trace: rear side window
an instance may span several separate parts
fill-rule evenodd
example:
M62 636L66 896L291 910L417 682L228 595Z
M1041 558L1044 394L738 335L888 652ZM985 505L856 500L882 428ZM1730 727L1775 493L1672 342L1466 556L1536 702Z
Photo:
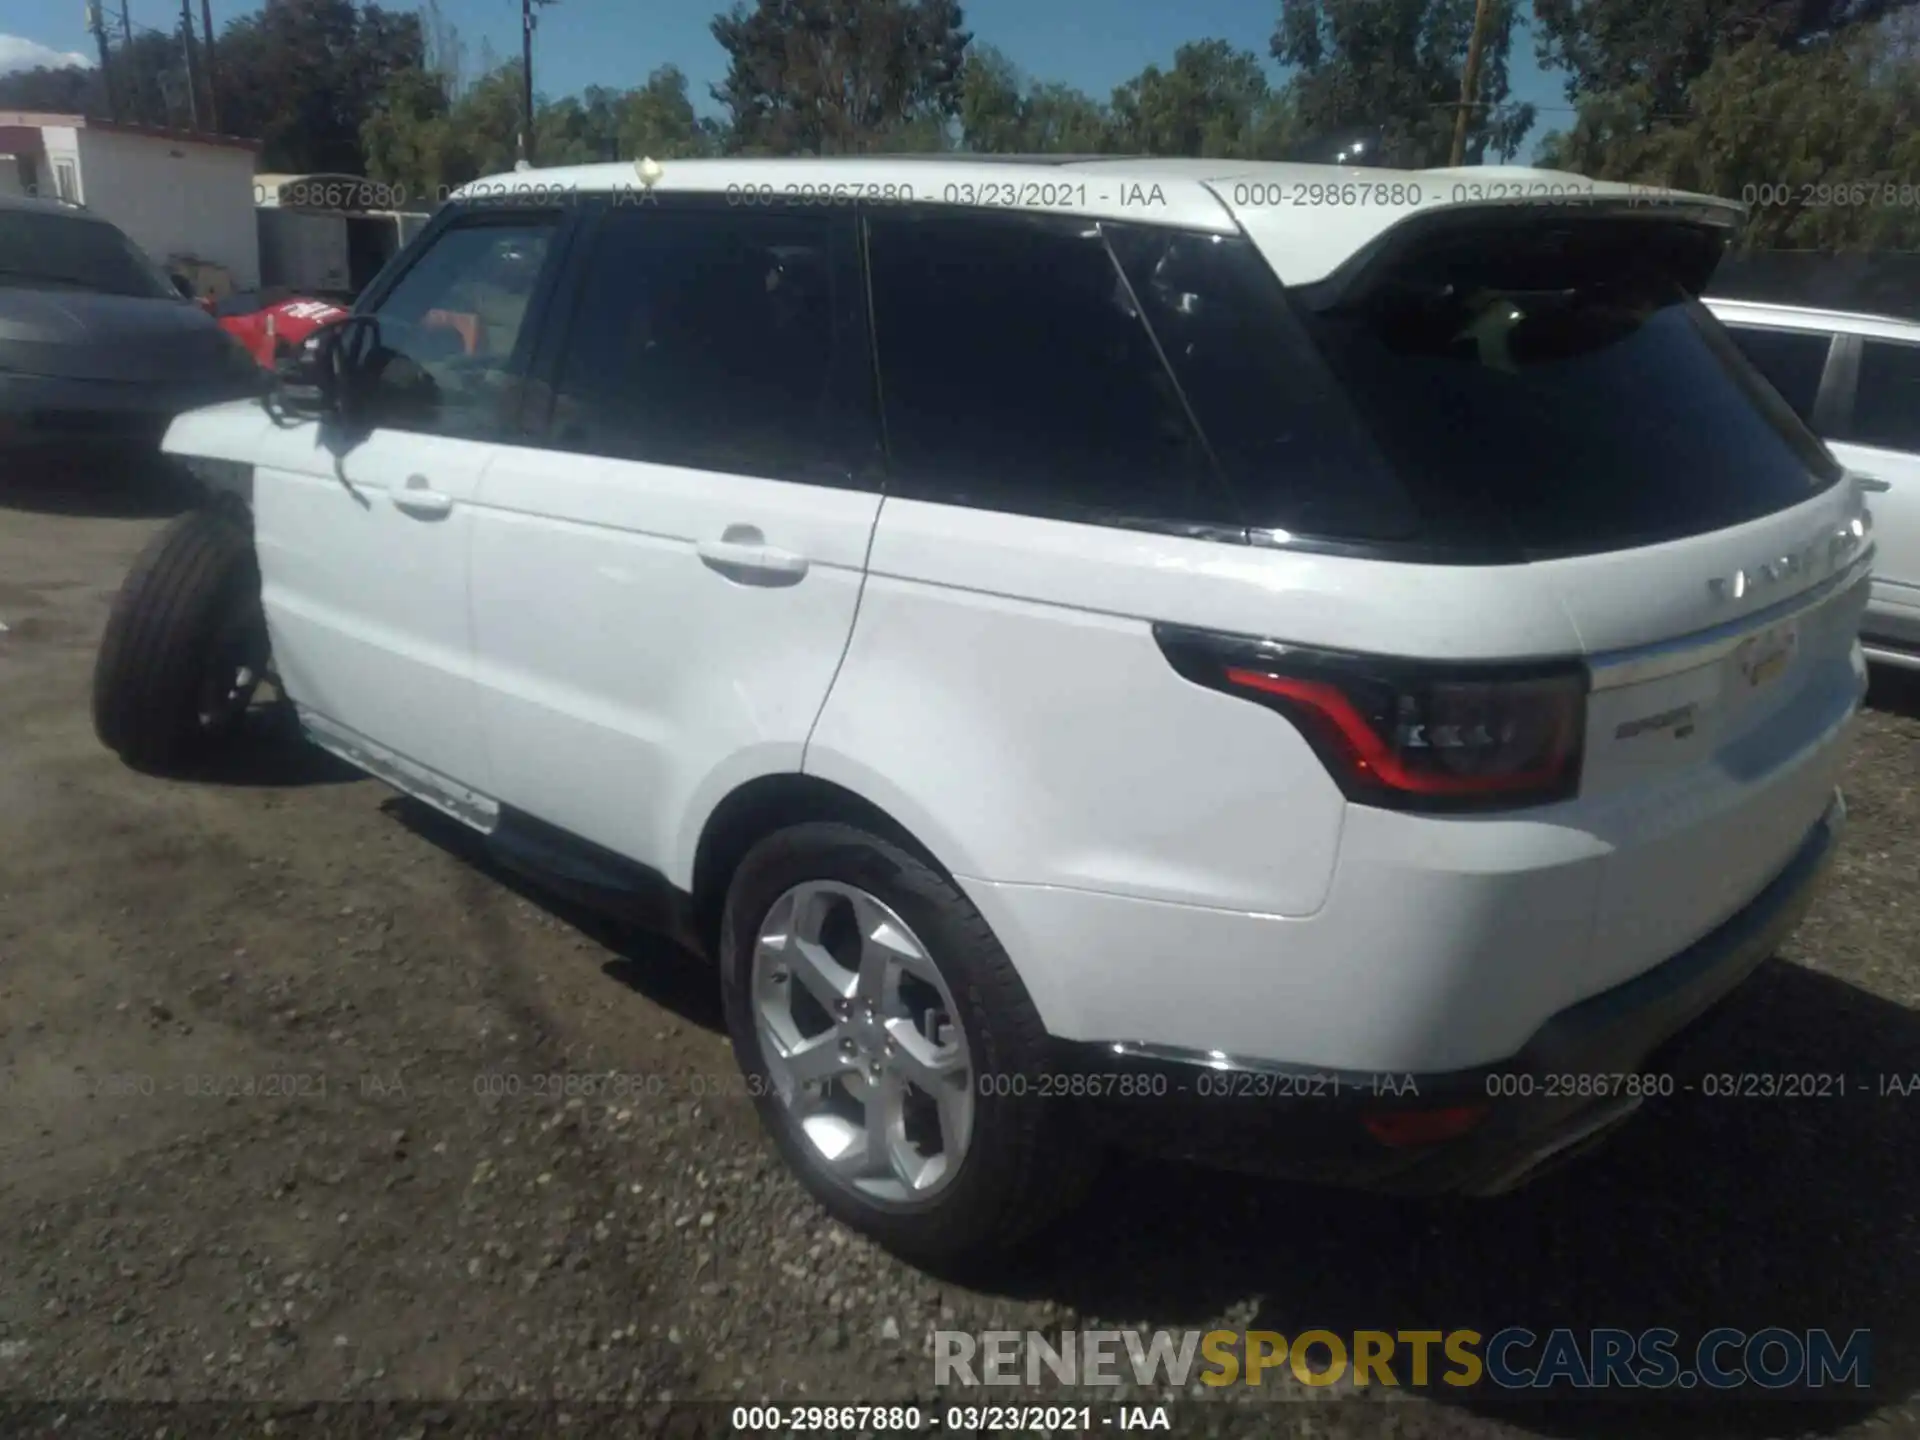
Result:
M1314 337L1422 510L1424 526L1434 538L1469 541L1474 531L1496 525L1532 557L1593 553L1663 542L1733 526L1802 502L1840 478L1840 467L1681 282L1646 257L1660 253L1654 237L1613 233L1603 221L1585 226L1478 228L1339 297L1333 308L1306 309Z
M1029 515L1103 523L1237 525L1180 396L1097 226L1058 218L979 214L916 214L890 210L870 217L869 248L876 347L895 494Z
M856 380L871 389L852 276L853 225L843 214L618 206L607 213L587 266L559 370L548 444L578 452L720 472L840 484L864 454L843 398Z
M1382 541L1414 538L1419 517L1289 307L1279 281L1246 238L1116 224L1105 229L1246 521L1253 527L1320 539Z
M1920 346L1866 338L1862 346L1857 384L1846 438L1865 445L1910 452L1920 452Z
M1768 328L1745 325L1730 325L1726 327L1745 357L1769 381L1802 421L1810 424L1833 340L1828 333Z

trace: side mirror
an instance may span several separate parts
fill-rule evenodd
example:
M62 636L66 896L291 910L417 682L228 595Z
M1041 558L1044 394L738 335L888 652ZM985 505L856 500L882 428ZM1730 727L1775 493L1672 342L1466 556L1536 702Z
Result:
M181 299L192 300L196 298L194 288L191 281L183 274L176 272L171 272L168 277L174 291Z
M359 417L362 369L379 344L378 322L370 316L350 316L318 327L295 349L275 362L274 373L277 393L290 410L331 418L350 425Z

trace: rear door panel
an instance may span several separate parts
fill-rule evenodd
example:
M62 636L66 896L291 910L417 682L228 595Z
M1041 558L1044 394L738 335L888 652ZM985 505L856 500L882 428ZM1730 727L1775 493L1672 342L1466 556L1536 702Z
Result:
M852 221L846 212L687 204L610 206L581 253L559 325L536 363L549 403L531 406L526 444L504 447L487 475L475 522L473 607L480 705L500 801L689 885L694 843L714 805L748 779L797 771L853 629L880 495L855 477L872 439L858 381L872 382L858 299Z

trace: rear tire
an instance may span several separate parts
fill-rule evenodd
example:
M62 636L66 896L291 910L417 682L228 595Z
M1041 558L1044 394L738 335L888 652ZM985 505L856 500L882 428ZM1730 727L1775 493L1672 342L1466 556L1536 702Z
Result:
M177 769L203 757L232 737L268 664L266 630L260 606L258 569L249 532L232 517L205 508L180 515L157 534L134 562L114 602L98 653L93 688L93 722L99 740L134 768L159 772Z
M983 918L952 882L901 845L844 823L807 823L781 830L757 844L742 861L728 890L719 949L726 1016L735 1054L761 1117L787 1163L828 1212L904 1258L937 1270L987 1261L1045 1226L1080 1199L1096 1156L1061 1104L1040 1096L1050 1040L1023 983ZM935 1122L927 1092L915 1091L918 1119L902 1121L901 1135L917 1129L917 1145L944 1157L926 1194L886 1195L901 1183L879 1164L879 1179L851 1180L848 1165L828 1158L845 1135L861 1146L874 1135L854 1087L870 1096L862 1071L879 1077L892 1056L909 1049L965 1062L965 1096L954 1087L966 1139L949 1147L946 1113ZM852 990L856 958L870 952L856 939L878 928L893 936L887 953L911 956L907 969L938 973L928 982L899 969L893 990L907 999L893 1013L919 1016L933 1044L892 1022L898 1045L885 1043L886 1029L858 1032L866 984ZM809 898L817 906L848 906L832 945L838 965L824 990L848 995L853 1018L818 1028L835 1001L816 1012L787 993L806 983L820 993L819 970L804 978L793 938L817 929L823 950L828 922L809 925L799 917ZM769 1045L798 1057L809 1043L846 1053L846 1068L794 1106L789 1059L769 1060ZM780 1040L767 1026L770 1003L782 1027L805 1007L812 1024L794 1024ZM820 1124L849 1128L821 1143ZM922 1158L918 1148L902 1162L910 1171ZM961 1156L956 1166L943 1163L949 1149ZM781 938L763 948L763 931Z

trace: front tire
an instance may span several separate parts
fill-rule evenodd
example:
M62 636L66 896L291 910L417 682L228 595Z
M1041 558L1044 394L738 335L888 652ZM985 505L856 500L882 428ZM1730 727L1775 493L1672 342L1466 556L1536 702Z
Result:
M1079 1198L1091 1155L1058 1103L1039 1096L1050 1042L1025 987L985 921L951 881L897 843L849 825L823 822L793 826L763 840L742 860L728 892L719 944L725 1009L734 1050L762 1118L787 1163L830 1214L904 1257L937 1268L984 1260L1036 1232Z
M202 508L179 516L156 535L132 566L114 602L98 654L93 687L93 716L97 738L134 768L165 773L202 758L234 735L268 664L267 637L259 599L260 584L251 536L233 517Z

